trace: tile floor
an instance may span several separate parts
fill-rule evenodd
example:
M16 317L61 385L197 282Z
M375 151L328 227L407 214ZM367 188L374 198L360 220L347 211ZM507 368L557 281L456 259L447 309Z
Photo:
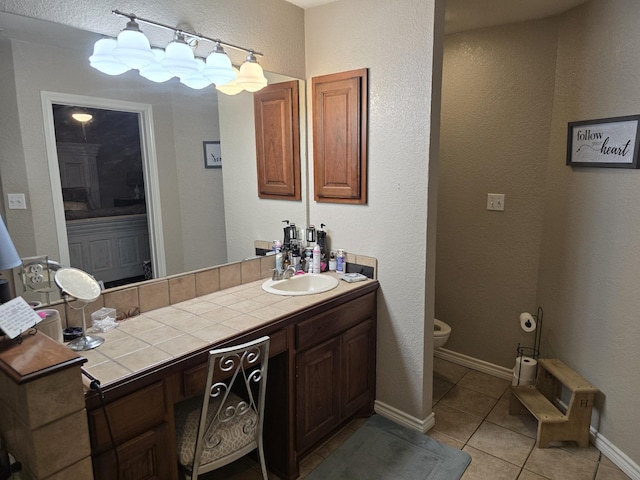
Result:
M535 449L536 421L531 415L509 416L508 411L508 381L443 360L436 357L434 361L433 405L436 421L435 427L428 432L429 436L441 442L469 453L473 459L461 480L626 480L630 478L593 446L579 448L570 444L560 444L548 449ZM305 477L352 434L365 420L356 420L335 435L301 462L301 478ZM201 476L202 480L222 479L235 480L258 480L262 478L259 467L253 460L244 459L215 472ZM278 478L270 474L269 479Z

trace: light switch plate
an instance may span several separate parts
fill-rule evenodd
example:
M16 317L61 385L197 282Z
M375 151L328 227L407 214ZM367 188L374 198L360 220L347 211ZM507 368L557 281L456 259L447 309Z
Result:
M499 194L489 193L487 196L487 210L496 211L504 211L505 198L505 194Z
M26 209L26 199L24 193L8 193L8 209Z

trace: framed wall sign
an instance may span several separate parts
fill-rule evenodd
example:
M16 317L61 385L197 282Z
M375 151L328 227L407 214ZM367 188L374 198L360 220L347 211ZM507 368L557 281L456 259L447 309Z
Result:
M640 119L640 115L628 116L568 123L567 159L566 164L572 166L589 167L638 168L638 155L640 136L638 131Z
M204 160L205 168L222 168L222 162L220 141L203 141L204 156Z

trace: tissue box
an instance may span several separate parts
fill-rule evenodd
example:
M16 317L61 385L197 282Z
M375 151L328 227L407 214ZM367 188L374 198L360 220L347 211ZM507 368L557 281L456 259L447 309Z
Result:
M116 320L116 309L104 307L96 311L91 314L92 324L98 321L105 320L103 319L109 318L114 321Z

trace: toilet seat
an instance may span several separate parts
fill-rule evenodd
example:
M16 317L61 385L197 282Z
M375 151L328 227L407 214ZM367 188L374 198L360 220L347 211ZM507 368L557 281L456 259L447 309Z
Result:
M445 323L437 319L434 319L434 337L446 337L450 335L451 331L451 327Z

